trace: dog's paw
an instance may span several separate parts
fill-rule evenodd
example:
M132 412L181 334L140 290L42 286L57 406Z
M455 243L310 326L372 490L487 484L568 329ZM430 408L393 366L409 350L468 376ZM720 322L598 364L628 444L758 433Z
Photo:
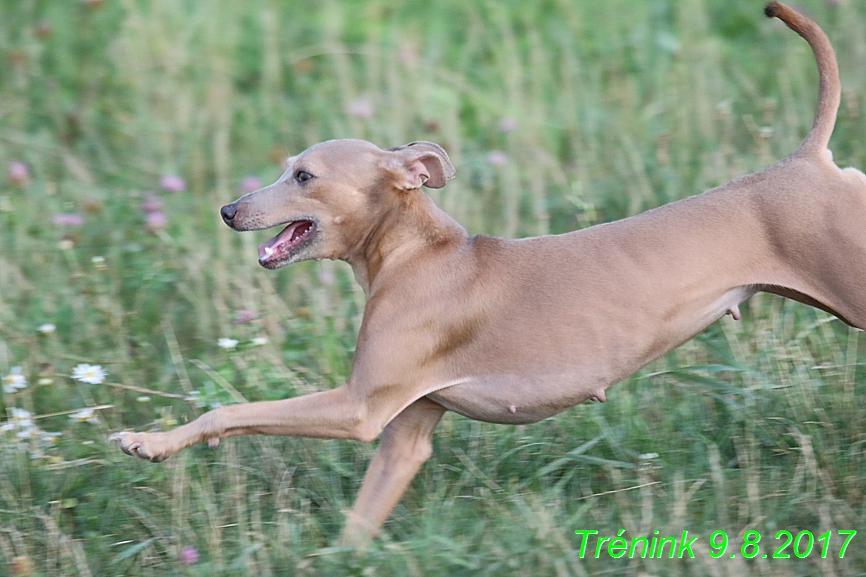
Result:
M118 442L121 450L128 455L134 456L154 462L161 462L168 458L173 452L168 451L164 439L165 433L147 433L125 432L119 432L111 435L108 440Z

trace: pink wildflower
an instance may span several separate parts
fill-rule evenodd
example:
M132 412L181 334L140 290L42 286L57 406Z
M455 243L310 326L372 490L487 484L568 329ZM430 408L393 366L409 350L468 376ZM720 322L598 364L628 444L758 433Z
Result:
M141 210L146 213L150 213L157 212L161 211L163 204L160 198L156 194L152 192L148 192L146 197L144 201L140 205Z
M19 161L15 161L10 164L8 175L9 180L13 185L20 186L26 184L29 178L29 170L26 164Z
M36 23L34 29L34 33L37 38L41 39L45 39L50 36L52 31L52 27L50 22L46 20L41 20Z
M52 223L57 226L80 226L84 223L84 219L80 214L74 213L58 213L52 217Z
M184 546L180 552L178 558L181 564L188 565L195 564L198 560L199 554L196 548L192 546Z
M261 188L261 183L260 179L255 176L246 176L241 182L240 188L242 193L246 194L252 192Z
M334 277L333 273L329 271L321 270L319 273L319 279L323 284L330 285L334 283Z
M146 217L146 226L149 231L155 233L159 232L165 229L167 222L167 218L165 214L157 211L148 213Z
M517 127L517 122L514 118L510 117L503 117L500 121L498 126L500 131L505 132L509 132L515 130Z
M508 162L508 156L505 152L498 150L491 150L488 155L488 162L495 166L505 166Z
M244 324L252 322L256 317L256 312L251 310L244 309L237 311L234 319L234 323L240 324Z
M167 175L161 178L160 184L163 189L168 192L183 192L186 188L186 183L182 177L175 175Z
M359 118L367 119L373 116L373 106L369 99L364 97L360 97L349 104L348 111L350 115Z

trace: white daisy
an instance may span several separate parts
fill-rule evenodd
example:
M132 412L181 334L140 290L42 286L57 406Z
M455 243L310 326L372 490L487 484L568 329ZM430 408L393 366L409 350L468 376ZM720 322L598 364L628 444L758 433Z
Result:
M99 423L99 417L93 409L86 408L74 413L70 414L69 418L78 422Z
M40 333L47 334L53 334L56 330L56 326L51 323L45 323L41 325L37 329Z
M201 408L205 408L206 404L202 398L201 392L197 390L192 390L187 396L184 400L194 403L196 407Z
M3 378L3 391L8 394L12 394L17 390L26 388L27 384L24 376L21 371L21 367L13 367L8 375Z
M89 384L98 384L103 383L107 374L100 365L79 364L75 367L72 374L72 378Z
M53 444L57 442L61 438L62 434L61 432L54 432L40 431L40 440L45 444Z
M99 271L103 271L107 269L106 259L102 256L95 256L90 260L94 266L95 270Z
M229 338L220 338L218 341L218 346L224 349L232 349L236 347L239 342L238 340Z
M28 438L33 432L37 430L32 421L32 414L27 410L12 406L9 410L11 417L3 426L2 431L20 430L16 435L20 438Z

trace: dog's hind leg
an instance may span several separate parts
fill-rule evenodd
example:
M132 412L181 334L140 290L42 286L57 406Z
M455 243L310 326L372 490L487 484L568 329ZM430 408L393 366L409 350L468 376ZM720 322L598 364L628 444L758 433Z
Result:
M443 407L425 398L421 398L406 408L385 427L380 437L379 444L367 470L354 506L348 516L341 538L343 544L362 545L372 538L391 511L420 467L432 453L432 433L445 411Z

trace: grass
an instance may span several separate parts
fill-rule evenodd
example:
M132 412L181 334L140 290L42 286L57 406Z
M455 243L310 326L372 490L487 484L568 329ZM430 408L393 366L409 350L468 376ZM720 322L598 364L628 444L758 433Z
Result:
M769 163L793 150L810 125L817 78L807 45L782 26L762 18L760 2L749 0L609 0L605 2L309 1L26 1L0 2L0 167L13 171L0 188L0 377L20 373L28 385L3 394L1 411L14 427L0 436L0 574L44 576L279 575L865 575L866 558L859 533L840 560L837 530L866 529L862 333L812 309L765 294L750 299L740 323L728 318L609 391L607 403L583 405L532 426L502 427L448 415L438 429L433 454L373 546L360 552L332 548L373 448L350 442L255 437L227 440L216 451L197 446L158 466L127 458L105 440L115 429L171 427L218 403L279 398L337 385L346 379L364 300L343 263L302 263L274 274L255 265L256 234L237 235L219 222L217 207L238 196L245 178L276 179L282 158L324 138L362 136L386 147L422 138L444 144L458 169L458 178L432 196L472 232L517 236L566 231L621 217L692 194ZM856 2L802 2L829 34L839 54L845 95L832 147L839 165L866 167L864 132L866 7ZM695 560L580 558L576 529L598 530L601 535L696 535ZM804 559L730 559L748 529L761 532L762 553L779 548L776 531L834 532L826 559L815 550ZM70 378L82 363L101 365L109 375L100 385ZM709 556L709 535L724 529L732 546L720 560ZM69 412L104 406L95 422L69 419ZM163 176L183 177L184 192L160 190ZM141 210L157 196L165 222ZM33 414L31 428L14 419L13 407ZM83 224L56 224L57 214L75 214ZM239 340L234 349L219 348L219 338Z

